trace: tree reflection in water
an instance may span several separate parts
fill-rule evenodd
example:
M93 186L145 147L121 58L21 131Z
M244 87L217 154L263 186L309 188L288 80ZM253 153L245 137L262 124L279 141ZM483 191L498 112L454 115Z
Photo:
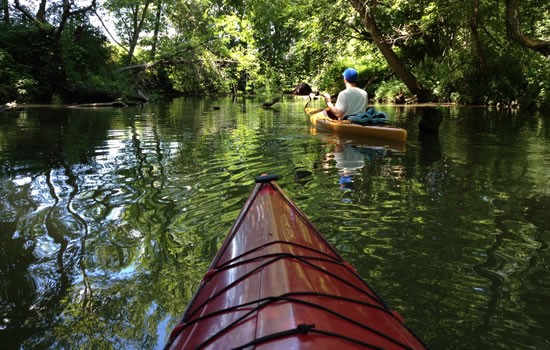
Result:
M545 215L548 207L548 150L550 129L545 119L518 112L515 116L482 109L440 109L442 120L437 136L419 133L418 124L424 110L419 107L383 107L394 123L409 130L408 144L400 146L343 140L329 134L311 134L300 101L285 97L277 103L277 112L261 108L264 98L184 98L165 105L147 105L141 110L31 109L3 116L0 122L0 313L0 334L7 348L161 348L246 199L256 175L265 172L281 174L280 185L391 306L404 315L410 325L433 348L486 348L503 343L519 347L544 347L550 316L543 300L550 299L547 264L550 227ZM340 191L340 181L350 190Z

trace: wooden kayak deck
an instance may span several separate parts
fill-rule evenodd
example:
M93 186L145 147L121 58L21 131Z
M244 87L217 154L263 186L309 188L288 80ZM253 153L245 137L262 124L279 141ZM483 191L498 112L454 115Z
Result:
M388 307L357 273L353 267L327 242L309 220L274 182L274 177L265 176L257 178L257 183L212 263L193 299L188 306L180 324L174 328L167 349L260 349L264 350L287 349L409 349L424 349L425 345L405 326L402 318Z

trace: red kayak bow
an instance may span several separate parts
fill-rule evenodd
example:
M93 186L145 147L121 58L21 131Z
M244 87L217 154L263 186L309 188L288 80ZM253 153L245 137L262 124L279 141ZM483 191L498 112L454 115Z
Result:
M166 347L172 349L362 349L423 349L427 347L404 324L402 318L395 312L389 309L381 299L327 241L274 181L274 176L257 177L257 184L213 261L198 290L187 308L180 324L176 326Z

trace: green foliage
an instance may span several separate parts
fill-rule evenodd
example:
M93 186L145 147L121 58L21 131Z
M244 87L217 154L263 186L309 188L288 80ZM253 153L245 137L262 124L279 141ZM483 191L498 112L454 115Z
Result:
M181 93L188 94L195 94L200 95L215 92L230 92L231 79L224 79L224 71L218 70L216 65L212 56L205 54L202 58L195 53L186 55L186 59L192 59L194 64L178 64L173 66L167 70L168 76L172 83L175 90Z
M38 39L35 35L36 31L29 31L22 29L3 28L0 31L0 102L7 101L16 100L20 102L26 102L30 100L35 96L43 94L41 92L47 85L43 85L39 78L41 75L39 63L42 59L39 52L35 49L40 46L34 40Z
M419 79L429 86L432 92L439 102L451 102L451 95L453 95L454 102L461 103L472 103L471 98L467 96L470 94L466 89L469 77L476 75L474 63L470 64L473 56L464 54L460 51L456 51L451 53L442 59L435 59L430 57L426 57L420 63L415 71ZM476 85L478 89L482 88L478 82ZM403 92L408 92L405 88Z
M54 95L64 102L95 99L110 99L133 94L132 85L140 86L151 94L155 91L184 94L247 93L271 94L289 90L300 81L308 82L315 90L323 90L334 94L343 88L341 71L351 65L360 72L359 85L380 99L392 99L404 86L396 81L394 72L373 41L358 13L344 0L261 0L250 2L219 0L178 1L170 0L143 1L129 0L110 0L102 4L112 17L124 49L110 45L85 15L71 17L58 40L15 15L17 26L4 26L0 32L0 98L49 102ZM380 0L376 6L369 2L379 29L399 61L438 101L471 104L520 100L522 104L548 105L548 58L508 40L505 24L506 5L485 0L464 3L439 0L397 1ZM548 7L532 0L519 4L520 27L526 35L548 40ZM142 73L113 74L116 66L127 65L128 50L133 52L134 64L160 62ZM61 21L53 9L48 20L55 26ZM136 24L142 19L143 27Z
M526 78L527 80L526 101L532 101L538 107L546 110L550 110L550 59L535 59L531 65L527 66Z
M0 101L6 101L17 100L19 96L16 86L18 79L19 74L20 74L17 70L17 66L11 55L7 52L1 49L0 50Z
M0 73L1 78L0 98L10 100L15 99L21 102L45 102L66 103L84 101L89 102L90 98L109 99L117 97L126 88L126 83L112 74L112 51L106 44L106 39L94 28L84 23L76 24L70 23L58 42L53 38L34 28L16 27L0 31Z
M252 27L250 21L246 18L230 13L222 15L216 19L214 28L215 34L221 40L215 41L216 47L216 51L229 62L224 69L224 73L229 82L228 88L235 88L243 92L252 92L254 87L250 85L250 81L254 81L258 85L263 85L267 79L267 73L264 77L260 73L262 65L257 55L256 42L252 34Z
M390 79L392 80L387 80L381 83L376 91L376 95L374 99L378 102L385 102L389 103L393 102L396 96L406 91L407 89L403 82L397 79Z
M121 96L124 92L125 88L125 84L121 76L117 76L112 73L113 66L109 63L112 55L111 48L106 45L106 38L101 35L92 27L88 27L81 31L77 40L71 35L63 35L61 43L61 57L62 63L66 77L66 83L60 92L64 100L71 102L75 101L74 95L77 101L88 101L94 97L98 103L103 100L109 101Z

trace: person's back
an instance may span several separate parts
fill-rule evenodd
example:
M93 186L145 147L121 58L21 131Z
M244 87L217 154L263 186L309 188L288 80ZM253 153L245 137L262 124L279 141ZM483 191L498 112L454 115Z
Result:
M331 103L329 94L323 94L327 107L327 113L331 118L338 119L345 119L345 117L362 113L366 111L368 104L368 96L367 92L361 89L356 86L357 76L358 75L356 70L352 68L347 68L343 73L344 82L346 86L346 89L339 93L335 106Z
M353 86L349 86L349 87L341 92L338 96L335 108L343 112L344 117L345 117L362 113L366 111L368 103L368 96L367 92L362 89Z

